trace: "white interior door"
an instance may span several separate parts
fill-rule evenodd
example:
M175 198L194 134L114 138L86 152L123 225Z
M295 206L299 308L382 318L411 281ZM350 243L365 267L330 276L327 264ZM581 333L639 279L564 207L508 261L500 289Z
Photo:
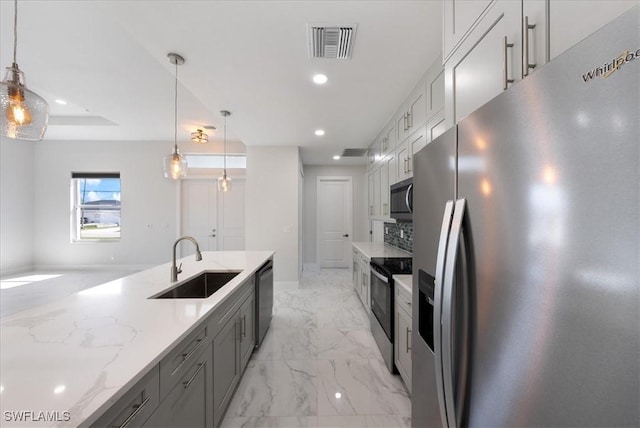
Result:
M202 251L214 251L218 249L217 238L217 183L211 179L203 180L181 180L181 234L186 235L193 236L199 244ZM180 253L183 257L194 253L194 248L191 243L183 241L180 245Z
M341 268L348 268L351 260L352 228L352 184L351 177L318 177L317 182L317 259L320 267Z
M245 193L246 181L243 179L235 179L234 177L231 191L218 193L218 229L217 233L218 241L218 249L226 251L245 250ZM217 183L212 185L216 187Z

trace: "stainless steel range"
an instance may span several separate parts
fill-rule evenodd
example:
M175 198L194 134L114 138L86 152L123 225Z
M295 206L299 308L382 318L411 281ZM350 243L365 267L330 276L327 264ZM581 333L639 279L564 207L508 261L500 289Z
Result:
M372 333L381 352L387 367L391 373L395 372L393 348L394 338L394 284L393 275L400 274L412 274L412 258L372 258L370 263L371 271L371 307L370 324Z

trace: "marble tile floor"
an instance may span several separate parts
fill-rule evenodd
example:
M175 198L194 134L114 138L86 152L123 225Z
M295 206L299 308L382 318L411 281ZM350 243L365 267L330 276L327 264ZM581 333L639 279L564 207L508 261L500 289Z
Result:
M410 427L410 399L399 376L390 374L386 368L369 328L369 318L353 288L350 271L346 269L324 269L313 271L305 271L299 285L274 284L274 312L271 326L261 347L254 352L222 423L223 428L244 427Z

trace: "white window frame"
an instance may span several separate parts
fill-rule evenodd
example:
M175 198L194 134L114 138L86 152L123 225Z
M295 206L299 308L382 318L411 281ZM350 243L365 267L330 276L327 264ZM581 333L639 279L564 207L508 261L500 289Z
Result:
M116 179L120 180L120 193L122 189L121 177L119 172L72 172L70 190L71 197L70 222L70 238L72 243L99 242L119 242L121 239L121 222L122 214L121 203L115 204L99 205L105 209L96 209L96 205L81 204L81 194L80 184L82 179ZM80 220L86 218L86 209L100 211L100 217L103 211L118 211L117 233L110 231L97 231L101 228L96 226L96 233L92 235L84 236L82 232L84 222ZM105 227L110 229L114 227ZM83 216L83 209L85 211Z

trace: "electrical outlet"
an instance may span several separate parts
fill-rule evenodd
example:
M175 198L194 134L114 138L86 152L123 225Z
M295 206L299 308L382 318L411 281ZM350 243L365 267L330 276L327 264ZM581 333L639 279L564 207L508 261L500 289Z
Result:
M404 233L402 229L400 229L400 238L404 238Z

